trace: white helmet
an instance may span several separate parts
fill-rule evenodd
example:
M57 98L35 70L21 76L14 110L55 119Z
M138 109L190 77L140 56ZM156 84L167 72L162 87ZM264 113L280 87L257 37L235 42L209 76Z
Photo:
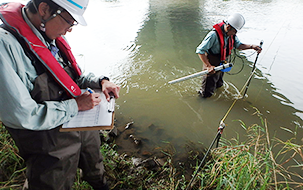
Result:
M88 25L87 24L83 16L85 10L86 10L89 0L51 0L54 2L64 9L80 24L84 26Z
M238 31L243 27L245 23L245 19L244 18L241 14L237 13L233 13L235 14L230 15L227 20L226 23L230 25Z

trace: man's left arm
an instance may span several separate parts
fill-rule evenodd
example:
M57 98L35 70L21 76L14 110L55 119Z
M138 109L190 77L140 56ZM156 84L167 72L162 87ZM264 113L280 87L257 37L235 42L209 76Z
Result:
M260 46L252 44L244 44L240 42L237 36L235 36L235 47L240 50L253 49L259 53L261 53L262 49Z
M261 53L262 49L260 46L252 44L242 44L236 49L244 50L249 49L253 49L259 53Z
M101 89L105 96L108 101L110 100L110 93L111 93L116 97L114 98L118 98L119 96L120 87L109 80L110 79L104 76L97 77L92 73L87 74L89 75L81 75L79 79L77 80L77 84L78 84L80 88L85 88L89 87L95 89Z

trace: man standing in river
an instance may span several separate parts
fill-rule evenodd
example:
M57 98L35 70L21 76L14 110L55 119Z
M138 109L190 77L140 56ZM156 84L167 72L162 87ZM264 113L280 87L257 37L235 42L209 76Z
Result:
M77 24L87 25L83 15L89 0L30 0L26 6L19 3L5 3L0 6L0 17L4 24L0 29L0 87L1 91L0 98L0 118L14 140L19 149L20 155L24 158L27 168L26 175L28 182L29 189L51 190L62 190L71 189L73 184L78 166L83 172L83 178L95 189L108 189L104 173L103 159L99 149L101 143L98 131L91 131L59 132L60 126L74 117L79 111L91 109L100 103L100 94L86 92L81 94L81 87L101 88L108 101L110 92L118 99L120 87L109 81L107 77L96 77L91 73L85 76L81 72L67 42L63 37L67 32L71 32L73 26Z
M202 84L199 94L204 98L210 97L214 94L215 90L223 85L223 76L224 72L220 71L215 72L214 68L227 61L232 49L235 48L241 50L249 49L253 49L260 53L262 49L256 45L250 45L241 43L236 34L244 25L245 23L244 17L240 14L236 13L229 16L227 20L217 24L213 26L214 29L208 33L201 43L196 49L196 52L203 63L203 70L207 70L211 73L202 77Z

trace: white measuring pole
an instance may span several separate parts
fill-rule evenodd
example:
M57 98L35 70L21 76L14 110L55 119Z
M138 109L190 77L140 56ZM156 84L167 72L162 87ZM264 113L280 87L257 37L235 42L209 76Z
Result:
M196 77L204 75L209 73L208 70L203 70L205 71L202 71L186 76L173 80L168 82L168 84L172 84L186 80ZM227 63L222 65L221 65L214 68L215 71L217 71L230 67L234 66L233 65L232 63Z

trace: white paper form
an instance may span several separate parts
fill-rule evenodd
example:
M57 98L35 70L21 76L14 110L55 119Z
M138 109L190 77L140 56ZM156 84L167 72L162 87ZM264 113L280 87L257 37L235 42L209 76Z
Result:
M72 128L88 127L101 126L111 126L113 121L112 116L113 118L113 111L109 112L109 107L112 105L110 104L114 105L115 100L113 97L110 102L107 101L104 94L100 93L101 102L96 106L93 109L84 111L79 111L77 115L72 119L68 122L64 123L62 127L63 129Z

